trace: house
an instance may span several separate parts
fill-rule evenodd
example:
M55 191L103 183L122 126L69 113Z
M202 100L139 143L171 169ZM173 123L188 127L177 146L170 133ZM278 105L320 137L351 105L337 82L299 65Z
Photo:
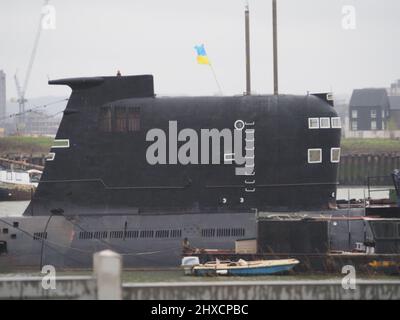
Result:
M390 116L389 129L393 130L394 129L400 130L400 96L391 96L389 97L390 107Z
M370 88L372 89L357 89L353 91L349 106L349 118L350 130L355 131L382 130L386 129L389 116L390 105L389 104L389 98L386 89Z

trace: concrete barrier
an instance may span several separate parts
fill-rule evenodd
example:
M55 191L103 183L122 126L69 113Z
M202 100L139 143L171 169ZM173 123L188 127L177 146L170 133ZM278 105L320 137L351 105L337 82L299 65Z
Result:
M75 276L73 277L57 277L55 289L50 288L46 289L44 285L42 277L22 277L0 278L0 299L96 299L96 280L92 277Z
M65 276L57 277L54 268L50 266L44 266L45 274L43 277L22 277L0 278L0 299L101 299L113 300L122 298L121 283L121 272L122 256L109 250L105 250L94 254L93 276L75 276L71 277Z
M226 282L203 282L167 283L127 284L123 285L123 298L133 300L149 299L162 300L262 300L369 300L373 299L390 300L396 300L400 299L400 281L366 281L361 280L357 281L355 289L343 289L341 281L330 281L322 280L320 281L264 281L258 282L254 281L242 282L244 281Z

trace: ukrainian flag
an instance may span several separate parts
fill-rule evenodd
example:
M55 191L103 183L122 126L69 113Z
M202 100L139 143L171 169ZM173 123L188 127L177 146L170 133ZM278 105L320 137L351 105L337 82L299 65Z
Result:
M197 61L199 64L203 64L210 65L210 62L207 56L204 46L204 44L200 44L202 45L196 46L194 47L197 52Z

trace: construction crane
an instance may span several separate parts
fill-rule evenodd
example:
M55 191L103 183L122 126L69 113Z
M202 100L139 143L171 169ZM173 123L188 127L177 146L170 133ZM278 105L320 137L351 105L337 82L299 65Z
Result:
M19 105L19 110L20 116L18 119L18 123L17 127L19 132L22 130L25 125L25 105L27 101L26 94L32 69L36 55L41 34L42 30L42 22L44 17L47 13L43 9L40 16L39 25L36 34L33 47L24 79L22 88L18 79L17 72L14 77L18 97L17 101ZM45 0L43 7L47 6L50 0Z

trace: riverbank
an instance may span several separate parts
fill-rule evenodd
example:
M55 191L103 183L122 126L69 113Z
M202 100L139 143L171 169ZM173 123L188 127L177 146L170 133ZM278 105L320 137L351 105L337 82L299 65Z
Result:
M358 139L352 138L350 139L342 139L341 143L342 155L378 154L387 153L396 153L400 154L400 140L396 139ZM0 137L0 155L19 153L27 154L38 153L47 153L50 149L53 143L54 139L51 137L38 136L40 137L20 136L10 136L6 137Z
M360 139L351 138L347 139L342 139L341 144L341 151L342 155L351 155L374 154L378 155L383 153L388 154L400 154L400 140L396 139Z
M55 138L43 136L36 137L24 136L8 136L6 137L0 137L0 156L4 156L8 154L21 154L28 155L37 154L48 153L53 143L54 139Z

